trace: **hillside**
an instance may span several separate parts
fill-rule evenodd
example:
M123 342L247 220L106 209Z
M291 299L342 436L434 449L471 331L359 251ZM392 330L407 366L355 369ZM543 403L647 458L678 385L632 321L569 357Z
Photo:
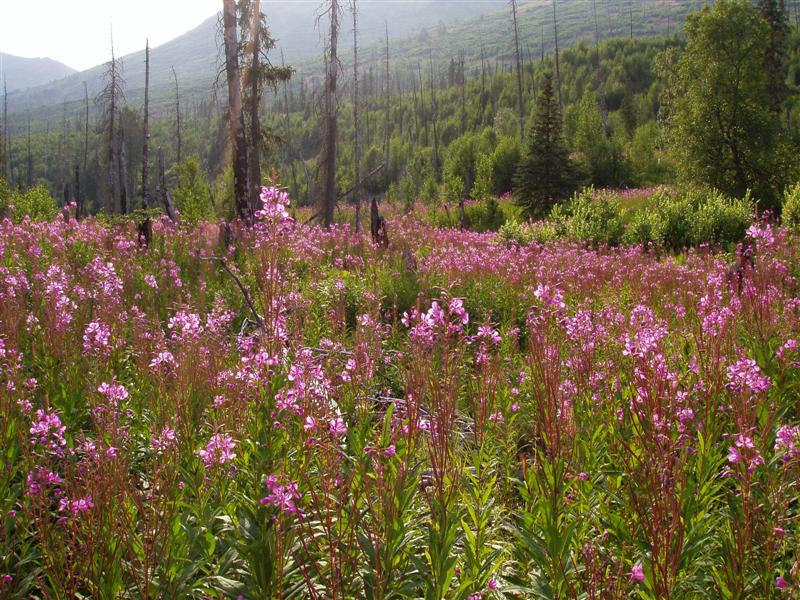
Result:
M441 66L463 51L471 65L480 62L481 48L489 60L500 64L511 61L512 41L506 1L490 0L459 1L425 0L413 3L362 1L359 30L365 61L378 60L382 52L381 43L388 22L393 67L416 66L432 57ZM171 68L175 66L184 98L207 99L219 68L217 19L216 15L186 34L152 50L152 86L156 116L170 104L173 87ZM319 9L317 2L292 2L284 1L264 3L272 34L278 41L273 60L280 60L280 50L298 71L296 81L320 71L322 46L319 29L315 26ZM598 33L602 39L624 35L644 36L677 32L686 14L704 4L703 0L643 0L627 6L620 3L598 2ZM45 121L61 119L64 103L81 103L85 81L91 99L100 91L104 66L99 66L56 82L11 95L9 99L13 125L14 115L31 110L35 129ZM551 53L554 47L552 28L552 5L549 0L520 1L520 34L524 57L529 59L542 52ZM559 41L561 48L567 48L580 39L594 37L594 22L590 4L585 0L562 0L558 5ZM123 57L128 99L135 107L143 97L144 53L140 52ZM346 69L352 38L350 13L344 12L341 42L343 63ZM80 109L76 104L67 111L77 113Z
M171 70L174 65L184 94L188 97L208 97L220 63L218 20L216 14L182 36L151 50L151 82L153 95L156 100L172 95L173 83ZM426 27L436 27L458 19L473 16L494 10L499 6L497 0L475 0L461 1L423 0L412 4L414 10L409 10L409 4L362 0L360 11L360 39L364 45L376 42L385 36L385 23L389 23L391 37L402 37ZM279 60L281 50L290 64L304 63L304 69L316 69L323 45L317 21L319 16L319 2L282 1L262 3L270 29L278 44L273 60ZM84 82L91 98L101 89L104 66L99 65L57 82L10 95L11 113L34 110L34 118L39 120L61 114L63 102L78 102L84 97ZM136 103L143 95L144 69L144 50L122 57L129 101ZM342 16L341 47L349 47L352 43L352 27L350 13L345 11ZM322 29L327 28L322 19Z
M2 85L2 77L6 79L9 94L15 91L50 83L76 73L74 69L49 58L26 58L5 54L1 54L0 59L0 85Z

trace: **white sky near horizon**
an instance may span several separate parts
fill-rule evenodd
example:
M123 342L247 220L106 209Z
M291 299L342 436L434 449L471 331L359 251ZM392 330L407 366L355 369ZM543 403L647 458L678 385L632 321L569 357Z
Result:
M0 0L0 52L23 57L49 57L77 70L83 70L105 62L110 59L110 31L113 24L115 52L120 56L143 49L148 36L152 47L162 44L192 29L223 8L220 0Z

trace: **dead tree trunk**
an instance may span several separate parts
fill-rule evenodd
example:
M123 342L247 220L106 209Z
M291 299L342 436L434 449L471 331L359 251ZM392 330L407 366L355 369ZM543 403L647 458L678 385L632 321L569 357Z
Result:
M354 119L354 187L355 209L355 229L357 234L361 232L361 193L360 162L361 158L359 132L360 134L359 109L358 46L358 13L357 0L351 0L351 7L353 18L354 52L354 63L353 67L354 81L353 113Z
M150 139L149 122L149 95L150 73L150 57L149 38L146 43L145 60L145 92L143 122L143 138L142 161L142 177L141 181L142 191L142 204L143 208L148 209L150 204L149 199L149 143Z
M177 216L173 202L168 190L165 172L163 148L159 148L158 157L159 194L162 206L163 206L168 216L173 223L177 223Z
M440 162L437 127L437 109L435 85L434 65L431 51L429 51L430 74L431 96L431 117L433 132L433 143L434 147L433 162L434 171L438 177L440 170Z
M524 104L523 92L522 65L519 42L519 35L517 13L517 5L516 0L510 0L514 33L516 71L517 77L518 105L518 109L520 136L520 140L524 142L524 129L525 125Z
M10 178L8 172L8 151L7 138L8 134L7 127L7 89L4 76L4 91L3 114L3 118L2 125L0 125L0 173L7 181L10 185Z
M82 205L80 179L80 167L77 163L75 166L75 188L76 210L76 219L80 220L82 216Z
M117 195L114 169L114 162L117 149L117 131L116 126L118 105L118 100L116 92L117 88L117 66L115 57L112 37L111 49L110 78L110 119L108 124L109 130L108 153L107 157L108 165L108 173L109 195L108 206L110 213L115 209Z
M291 124L289 108L288 87L288 81L284 81L283 85L284 105L285 127L285 135L288 160L290 167L292 179L292 195L296 202L299 198L296 168L294 157L291 129ZM282 67L285 67L285 63L283 51L281 51L281 61Z
M460 54L459 64L460 80L459 79L461 96L461 132L463 136L466 133L467 127L466 91L465 60L463 49Z
M563 103L561 87L560 60L560 56L558 42L557 15L556 10L556 0L553 0L553 15L554 37L554 44L557 86L559 103L559 108L563 111Z
M385 54L385 96L384 100L385 104L385 114L384 147L385 163L389 166L390 152L390 92L391 88L390 69L390 54L389 43L388 22L385 22L386 39Z
M124 215L128 213L127 157L126 144L125 145L124 129L120 126L119 143L119 147L117 153L117 160L120 189L120 212Z
M241 91L241 80L238 53L238 43L235 0L223 0L224 43L225 47L229 110L229 119L236 208L237 216L241 219L249 222L252 217L249 205L249 189L247 149Z
M330 0L330 6L328 12L330 19L330 34L327 57L327 69L325 89L324 116L324 127L322 171L323 175L322 181L323 185L322 209L324 226L329 227L333 224L336 201L336 184L337 120L337 82L339 65L337 54L339 20L340 14L339 0Z
M250 193L250 203L251 211L255 212L258 208L260 197L260 186L262 182L260 158L261 146L261 126L259 114L259 110L261 95L259 87L260 71L259 65L261 44L260 35L261 13L260 0L255 0L250 3L251 8L250 41L249 55L251 60L246 77L250 86L249 108L250 128L248 156L248 169L251 186Z
M31 146L31 120L30 115L28 115L27 138L27 175L26 180L27 188L30 189L33 185L33 160Z
M173 75L175 87L175 103L176 125L176 155L178 164L182 161L182 131L181 120L180 97L179 81L173 65L171 69Z
M87 170L89 135L89 106L88 85L84 81L85 110L84 115L84 140L82 162L82 172L85 174Z

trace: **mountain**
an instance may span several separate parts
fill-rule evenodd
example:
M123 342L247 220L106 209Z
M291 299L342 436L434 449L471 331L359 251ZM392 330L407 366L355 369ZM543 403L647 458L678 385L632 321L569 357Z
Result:
M9 93L49 83L76 73L75 70L50 58L24 58L6 54L1 54L0 61L2 74L6 79ZM2 85L2 79L0 75L0 85Z
M182 93L188 96L199 95L207 97L222 63L221 47L222 41L218 25L220 14L209 18L186 34L151 50L151 87L157 115L160 98L166 100L173 92L172 66L176 70ZM402 37L426 27L446 27L447 23L492 11L505 6L504 0L418 0L411 2L376 0L360 0L359 5L359 42L365 46L385 38L387 26L391 38ZM280 51L284 53L287 63L294 65L306 61L304 68L313 68L322 61L311 61L321 55L328 24L326 16L320 15L319 2L296 0L271 0L262 4L271 34L277 41L277 47L272 56L272 61L280 61ZM63 103L80 102L84 95L85 82L91 99L102 89L104 66L100 65L55 82L9 95L10 111L15 112L51 107L49 111L37 111L36 117L60 114ZM144 68L144 50L122 57L128 101L139 102L143 96ZM345 9L341 16L340 46L343 50L352 46L352 14Z
M462 52L471 70L480 64L482 51L495 68L510 68L513 57L513 39L507 0L359 0L359 39L364 66L381 61L387 25L389 30L393 70L417 69L433 60L441 70ZM211 17L190 32L151 50L151 104L154 118L173 109L174 87L171 68L175 67L183 99L208 99L218 73L222 98L226 95L220 48L222 44L218 15ZM312 80L323 71L321 57L328 20L319 14L320 2L300 0L271 0L263 4L271 34L278 41L271 60L279 62L282 50L287 63L297 68L294 82ZM599 37L669 35L678 32L687 14L705 4L705 0L641 0L637 2L597 2L597 29ZM91 100L102 89L104 66L98 66L54 82L9 95L12 122L30 109L35 129L45 121L62 119L65 106L69 113L78 113L83 99L85 82ZM519 30L523 59L527 61L554 50L552 0L519 0ZM586 0L560 0L557 5L559 46L564 49L582 40L594 40L595 24L591 3ZM143 51L122 57L128 103L140 107L143 97L144 55ZM352 15L346 8L341 17L340 55L345 73L352 43Z

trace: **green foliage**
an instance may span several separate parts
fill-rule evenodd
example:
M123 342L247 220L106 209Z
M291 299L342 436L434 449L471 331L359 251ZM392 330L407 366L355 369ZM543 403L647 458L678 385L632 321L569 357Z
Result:
M524 207L527 213L532 216L546 214L555 203L569 196L576 187L576 178L574 169L562 136L561 116L553 84L553 75L547 72L539 98L534 125L529 135L525 153L519 164L516 175L514 192L517 203Z
M644 124L635 130L633 137L629 145L628 153L633 179L640 185L651 185L665 182L671 179L672 173L671 164L668 160L666 155L662 152L659 144L661 133L657 124L651 121Z
M431 175L424 180L420 196L421 201L427 206L432 207L436 206L439 202L440 193L439 188L433 176Z
M782 220L783 224L800 234L800 181L792 187L786 190L784 196L782 210Z
M477 172L474 186L473 187L472 194L475 198L482 199L488 198L494 194L494 182L493 161L491 155L482 155L478 161Z
M506 222L506 217L495 197L490 196L480 201L473 203L465 208L467 225L470 230L479 232L492 231L496 231Z
M45 221L53 219L56 216L58 209L55 199L51 196L47 188L42 185L38 185L29 189L25 192L16 192L6 193L8 200L5 209L11 208L13 221L17 223L21 222L25 217L29 217L33 221ZM0 188L0 210L3 210L3 193Z
M678 252L687 247L709 244L727 247L742 240L753 217L753 203L748 193L743 199L733 199L716 190L700 189L675 195L662 192L657 193L646 206L639 209L631 218L623 237L625 243L648 245L654 244Z
M174 167L175 173L179 182L173 192L173 198L181 219L192 224L211 217L213 213L209 188L197 157L190 156Z
M499 140L492 154L492 167L493 193L499 196L512 191L513 181L515 173L521 157L521 146L517 137L504 137Z
M554 211L556 215L555 222L563 218L563 226L569 239L576 241L598 244L616 245L620 243L624 230L624 224L622 220L622 208L618 198L610 194L603 194L597 195L593 187L584 189L580 194L576 194L563 211Z
M9 211L9 206L11 199L11 190L10 190L6 180L2 177L0 177L0 218L5 217Z
M596 94L592 92L584 95L582 99L574 108L576 114L576 127L574 139L574 147L580 154L580 165L588 177L591 184L601 187L617 187L629 181L630 168L624 153L623 145L620 140L614 138L604 129L599 100Z
M742 196L750 188L765 208L775 206L776 191L784 187L783 173L775 167L778 159L775 150L780 136L770 108L769 81L764 67L770 38L768 25L748 0L718 0L713 6L689 17L686 27L687 47L677 62L661 71L674 96L664 115L670 129L670 142L672 150L684 178L717 188L732 196Z

